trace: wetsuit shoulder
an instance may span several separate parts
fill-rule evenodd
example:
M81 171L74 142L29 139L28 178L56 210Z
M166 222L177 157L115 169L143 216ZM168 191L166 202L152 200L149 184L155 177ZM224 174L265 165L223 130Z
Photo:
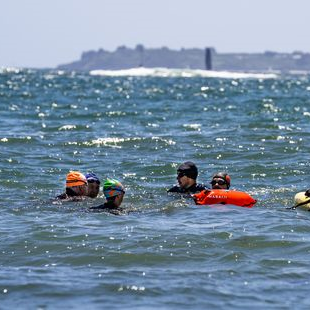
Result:
M88 208L91 210L97 210L108 209L109 208L106 203L93 207Z
M205 185L200 183L197 183L195 184L189 188L188 189L189 192L191 193L195 193L200 192L206 189L207 189L209 188Z
M55 197L56 199L63 200L68 198L68 197L66 193L63 193Z
M180 186L176 185L174 186L167 191L169 193L185 193L184 188L183 190Z
M124 209L120 207L116 208L117 207L111 207L111 204L107 203L105 203L103 204L98 206L92 207L89 208L90 211L97 212L107 212L116 215L120 215L124 214Z
M196 188L198 191L202 191L210 188L204 184L198 183L197 185L196 183Z

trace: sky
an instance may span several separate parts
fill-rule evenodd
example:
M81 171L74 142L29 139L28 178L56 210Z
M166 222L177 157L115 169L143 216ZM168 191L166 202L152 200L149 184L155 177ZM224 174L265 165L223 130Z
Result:
M84 51L103 49L111 51L122 45L133 48L138 44L142 44L147 48L159 48L165 46L172 49L214 47L218 53L247 52L245 53L270 51L283 52L291 52L295 51L310 52L309 32L310 28L310 0L0 0L0 67L11 67L50 68L81 59L81 55Z

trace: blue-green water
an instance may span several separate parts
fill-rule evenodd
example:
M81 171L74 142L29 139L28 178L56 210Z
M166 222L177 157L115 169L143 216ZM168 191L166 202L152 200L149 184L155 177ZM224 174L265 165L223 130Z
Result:
M286 210L292 205L295 193L309 188L310 76L280 76L275 79L251 79L191 77L113 77L56 71L2 70L0 74L0 265L0 308L47 309L63 308L116 309L250 309L308 309L310 305L308 290L310 281L310 213L302 210ZM199 168L199 182L208 183L214 172L227 169L232 178L232 187L250 193L259 203L252 209L233 207L195 207L191 201L166 196L166 190L176 182L176 167L185 160L193 160ZM63 191L65 176L69 170L93 171L102 179L108 176L119 178L127 188L123 206L137 211L122 216L86 212L87 207L103 203L103 197L76 203L55 204L52 198Z

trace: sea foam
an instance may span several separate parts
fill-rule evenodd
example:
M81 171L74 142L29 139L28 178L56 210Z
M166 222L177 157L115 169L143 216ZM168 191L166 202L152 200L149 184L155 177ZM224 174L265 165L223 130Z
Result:
M277 74L273 73L254 73L240 72L218 71L200 70L184 69L180 69L156 68L148 68L140 67L138 68L134 68L119 70L91 70L89 75L110 76L116 77L119 76L135 76L142 77L146 76L159 77L189 77L187 78L196 77L223 78L234 79L244 79L248 78L255 79L272 79L277 78Z

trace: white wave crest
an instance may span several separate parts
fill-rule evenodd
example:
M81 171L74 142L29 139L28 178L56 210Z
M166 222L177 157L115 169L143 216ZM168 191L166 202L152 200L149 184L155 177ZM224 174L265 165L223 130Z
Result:
M141 67L139 68L135 68L120 70L91 70L89 75L102 76L110 76L114 77L129 76L137 76L142 77L146 76L163 77L189 77L187 78L196 77L204 77L236 79L244 79L248 78L253 79L272 79L277 78L277 75L273 73L252 73L240 72L218 71L197 70L185 69L179 69L157 68L147 68Z
M138 143L142 141L143 142L152 141L160 143L160 142L165 144L166 145L172 145L176 144L176 142L170 139L166 139L161 137L153 136L151 137L132 137L124 138L112 137L98 138L94 140L82 142L73 141L71 142L67 142L67 145L77 145L98 146L102 146L114 148L122 148L122 144L128 142L136 142Z
M58 128L59 131L65 130L69 130L76 129L76 125L65 125Z
M0 67L0 74L7 73L12 73L17 74L21 72L22 70L21 68L13 67Z

